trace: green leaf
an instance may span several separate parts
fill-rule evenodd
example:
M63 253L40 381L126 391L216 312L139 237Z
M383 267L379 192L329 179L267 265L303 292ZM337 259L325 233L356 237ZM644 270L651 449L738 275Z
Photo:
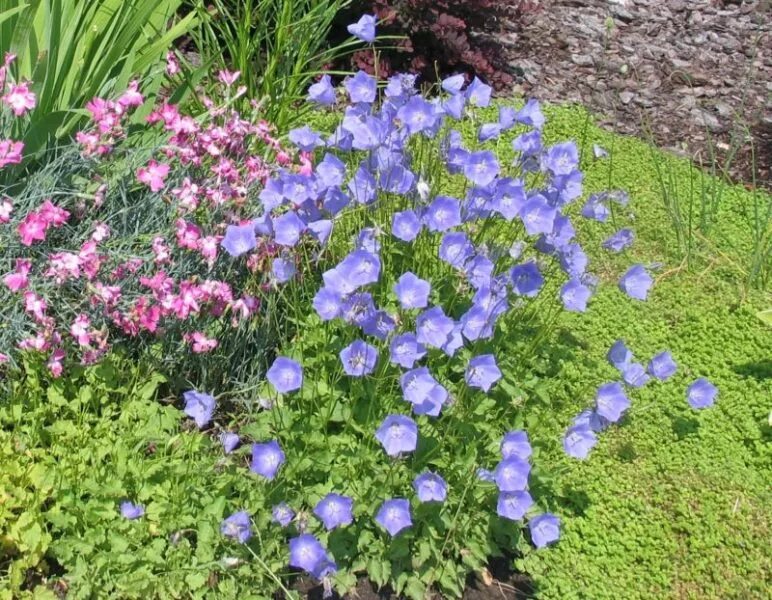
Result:
M184 579L188 585L190 589L194 590L202 588L207 584L208 578L208 573L203 571L198 571L196 572L192 572L186 575Z
M389 562L380 560L376 558L371 560L368 564L368 568L367 569L370 579L380 587L385 585L391 575L391 566Z

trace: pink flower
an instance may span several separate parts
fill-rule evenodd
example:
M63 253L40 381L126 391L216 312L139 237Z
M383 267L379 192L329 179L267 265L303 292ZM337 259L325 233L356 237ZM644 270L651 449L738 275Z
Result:
M10 218L13 208L12 204L9 200L5 200L0 203L0 224L4 224L10 222Z
M6 275L3 279L4 284L13 292L17 292L27 288L29 283L27 274L23 273L13 272Z
M45 312L47 309L47 305L44 299L31 291L26 291L24 294L25 310L34 316L36 320L41 321L45 319Z
M196 285L190 282L185 281L180 283L180 289L179 293L171 302L171 308L177 318L182 320L187 319L190 313L197 314L200 310L199 300L201 296L201 291Z
M159 112L162 119L167 127L172 126L180 117L179 111L176 105L172 104L165 103L161 108Z
M195 224L188 222L183 219L177 219L175 224L176 228L176 232L177 244L182 248L193 250L197 250L201 233L200 229Z
M169 76L173 76L180 72L180 67L178 62L173 52L168 50L166 57L166 72Z
M104 120L112 109L111 102L102 99L97 97L95 97L87 102L85 108L91 113L93 121L98 122Z
M195 211L199 203L198 196L200 192L199 186L191 182L190 178L186 177L182 182L181 187L172 189L171 194L177 197L179 207L187 211Z
M237 327L240 320L246 320L257 311L259 304L258 299L252 296L246 295L231 304L231 310L233 315L231 323L233 327Z
M148 297L144 296L139 298L132 309L132 315L138 322L141 327L151 333L156 333L161 316L161 308L156 305L151 305Z
M22 157L22 153L24 146L23 142L15 142L12 140L0 140L0 168L1 168L9 164L17 164L21 163Z
M18 348L22 350L31 350L42 351L46 350L50 347L50 343L46 340L45 336L41 334L34 335L35 336L21 340L18 344Z
M0 365L7 363L10 361L10 357L8 355L1 353L0 354Z
M110 237L110 230L109 226L104 223L99 222L95 224L91 239L99 244L101 242Z
M220 70L218 74L219 80L227 86L231 85L237 80L240 75L240 71L236 71L232 72L227 70Z
M170 262L171 253L165 241L162 237L158 236L152 240L152 249L155 256L154 261L157 264L162 264Z
M299 174L306 176L310 176L313 171L313 164L309 159L307 153L303 153L300 158L301 164L298 170Z
M18 226L18 232L21 238L21 243L26 246L30 246L36 241L41 241L45 240L48 223L38 212L30 212Z
M95 292L91 299L91 304L94 305L102 302L106 307L111 307L117 304L122 295L120 286L113 286L105 285L98 281L94 286Z
M13 292L18 292L27 288L29 283L28 279L28 275L31 269L31 261L24 259L17 259L16 262L15 271L6 275L3 279L6 286Z
M21 116L26 112L33 109L36 105L36 95L29 90L29 84L25 82L23 83L9 86L9 91L3 96L2 100L11 107L15 116Z
M90 346L91 338L89 331L91 324L87 315L83 314L79 314L74 320L70 328L70 333L75 339L80 346Z
M49 257L49 268L45 271L45 276L54 278L58 285L69 279L78 279L81 274L81 261L79 256L69 252L53 253Z
M144 101L144 98L138 90L139 83L136 79L129 83L127 90L119 97L117 101L119 105L125 108L132 107L137 107L142 105Z
M97 133L78 131L75 135L76 140L83 148L83 154L86 156L90 156L94 154L103 154L102 149L104 145L99 143L101 139Z
M137 177L140 182L149 186L152 192L157 192L164 188L164 181L168 174L170 169L169 165L150 160L147 166L139 168L137 172Z
M220 238L217 236L207 236L199 240L199 249L209 268L213 266L216 260Z
M170 293L174 287L174 280L170 277L168 277L164 271L159 271L152 277L140 277L140 284L152 290L156 296L164 295Z
M65 358L66 355L63 349L57 349L52 352L47 365L53 377L57 378L61 376L63 371L63 366L61 361Z
M186 335L186 339L190 342L192 342L192 349L194 353L205 353L214 350L218 345L218 341L215 339L206 337L202 332L195 332L190 335Z
M39 210L40 216L45 220L47 224L57 228L65 224L70 217L70 213L66 210L54 205L50 200L46 200L41 206Z
M95 278L101 268L104 257L99 255L96 251L96 243L93 239L88 241L84 242L78 254L81 269L89 280Z

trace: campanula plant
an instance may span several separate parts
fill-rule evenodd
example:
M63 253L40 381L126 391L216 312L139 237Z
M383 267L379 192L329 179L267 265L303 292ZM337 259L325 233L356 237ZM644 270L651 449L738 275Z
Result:
M448 78L438 96L428 99L418 94L412 75L394 75L383 88L367 73L357 72L336 89L328 77L310 86L309 101L322 108L346 101L341 118L323 131L308 124L288 133L288 138L313 164L309 172L275 172L260 195L262 235L283 245L288 257L304 255L304 242L324 233L321 250L313 255L314 270L300 269L278 287L295 303L292 312L299 326L270 370L291 362L296 384L287 389L281 378L269 377L258 393L270 399L270 408L254 415L245 429L260 438L260 453L275 452L269 475L278 502L277 526L302 532L299 538L287 533L289 565L342 592L352 584L352 573L365 572L376 583L420 599L433 588L450 597L460 596L466 572L481 568L490 554L532 551L560 542L561 509L544 484L553 477L538 462L538 447L551 444L513 396L539 394L518 380L522 363L548 333L559 311L586 312L602 279L592 274L589 257L582 245L583 232L605 221L613 203L627 205L628 195L614 190L583 203L579 148L571 141L548 146L540 136L545 120L538 103L531 101L520 108L501 106L495 122L478 121L476 139L464 139L455 122L490 115L491 89L479 79ZM609 351L609 362L618 369L618 379L599 384L592 405L567 424L562 447L573 458L587 459L603 431L623 420L635 401L635 389L668 379L678 368L667 350L641 363L621 340ZM617 277L620 300L645 302L654 283L650 267L636 263ZM692 407L708 406L715 391L700 379L684 392ZM622 229L601 245L604 252L621 252L635 240L630 229ZM532 344L514 346L508 336L532 337Z

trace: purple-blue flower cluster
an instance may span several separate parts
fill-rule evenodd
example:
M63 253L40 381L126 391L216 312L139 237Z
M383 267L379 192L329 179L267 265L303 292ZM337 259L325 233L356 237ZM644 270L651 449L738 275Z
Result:
M677 372L677 365L670 351L663 351L652 357L645 368L642 363L635 362L633 353L622 340L617 340L610 347L606 356L609 363L619 371L622 382L612 382L601 385L596 392L596 405L594 410L585 410L574 419L572 426L567 429L563 439L563 446L566 453L574 458L585 459L598 441L597 434L606 429L610 424L619 422L631 404L624 388L623 384L632 389L644 387L652 379L663 382L671 378ZM689 386L686 393L688 404L693 408L698 409L711 406L718 394L718 389L706 379L700 378Z
M615 219L614 206L626 207L630 198L620 191L592 195L576 211L570 205L583 196L579 148L572 141L549 146L542 135L545 119L538 102L531 100L519 109L501 105L497 117L478 126L477 145L467 144L452 125L474 109L490 105L492 89L479 79L455 75L442 81L442 95L427 100L416 90L414 77L394 74L380 90L375 78L361 71L345 79L337 91L327 75L309 87L309 100L320 106L333 106L339 97L349 100L331 136L304 125L289 132L289 141L311 162L299 170L280 169L269 178L259 195L261 210L251 222L228 226L220 244L235 259L266 243L278 249L270 264L272 286L291 286L301 278L315 282L310 320L325 331L325 350L335 359L325 364L345 405L344 427L350 426L391 470L410 468L414 497L357 498L357 485L342 490L340 480L315 482L307 508L282 502L274 495L271 521L289 532L289 565L324 580L338 569L325 541L367 514L391 538L412 527L414 518L453 500L457 479L438 462L424 460L444 438L434 434L453 419L461 423L479 405L492 406L512 389L511 358L502 351L496 334L508 331L505 316L540 301L539 309L551 302L571 312L586 312L598 285L572 219L580 213L589 227ZM660 352L647 363L637 362L623 341L617 341L607 355L619 378L597 387L594 407L577 415L563 437L564 450L572 457L587 459L601 432L621 420L632 404L628 394L653 382L671 379L678 369L670 352ZM476 474L486 489L497 488L496 513L503 519L527 523L533 545L540 549L560 539L560 518L539 508L538 487L530 488L534 452L526 431L516 430L503 434L498 462L492 471L479 467ZM280 413L283 403L317 409L316 361L277 356L265 373ZM274 492L299 469L288 444L289 461L282 448L287 436L280 414L274 422L276 439L252 443L250 470ZM646 300L654 282L648 268L636 263L619 278L618 289L635 300ZM201 429L211 422L216 405L213 396L192 390L185 393L185 412ZM240 510L221 522L221 534L245 544L252 534L250 514ZM699 379L687 388L687 402L696 409L712 405L719 391L706 379ZM516 128L514 163L501 161L485 144ZM376 17L367 14L347 30L358 39L371 44L376 37ZM634 243L634 233L625 227L604 240L601 247L618 254ZM345 211L356 216L357 230L342 257L332 231L346 228ZM440 164L429 170L418 156L422 144L431 145ZM230 454L243 442L237 433L221 433L223 451ZM321 281L299 271L310 254L321 267ZM381 402L384 381L401 401ZM142 516L133 505L122 511L127 519ZM354 412L356 401L366 401L365 415ZM411 479L402 479L402 497Z

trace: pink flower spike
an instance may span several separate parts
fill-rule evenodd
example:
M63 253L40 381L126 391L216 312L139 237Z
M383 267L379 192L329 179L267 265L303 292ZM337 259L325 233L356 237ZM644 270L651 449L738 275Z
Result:
M15 59L16 59L17 55L9 52L6 52L4 56L4 66L7 67L11 65Z
M9 90L3 98L4 102L11 107L15 116L21 116L30 110L34 109L36 105L36 95L29 90L28 82L9 86Z
M152 192L157 192L164 188L164 181L168 174L170 169L169 165L150 160L147 166L139 168L137 172L137 177L140 182L149 186Z
M0 365L7 363L10 361L10 357L8 355L1 353L0 354Z
M0 168L1 168L9 164L19 164L22 160L22 153L24 146L23 142L16 142L12 140L0 140Z
M5 200L2 202L0 202L0 224L5 224L10 222L10 217L13 210L13 205L9 200Z
M222 83L223 83L227 86L230 86L237 80L240 75L240 71L236 71L232 72L227 70L219 70L218 77Z
M18 226L18 232L21 238L21 243L26 246L30 246L36 241L41 241L45 240L48 223L39 213L31 212L25 218Z

